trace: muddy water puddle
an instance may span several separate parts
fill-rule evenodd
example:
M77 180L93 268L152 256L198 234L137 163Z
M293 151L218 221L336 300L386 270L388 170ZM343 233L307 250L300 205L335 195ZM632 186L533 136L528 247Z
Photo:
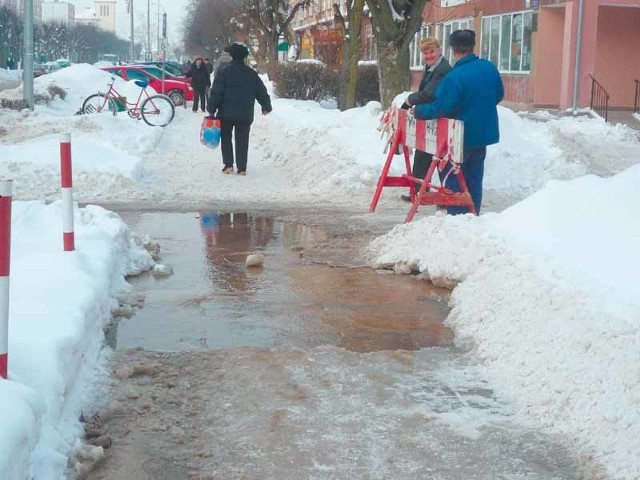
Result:
M123 217L135 232L148 234L161 245L161 261L173 267L175 274L163 279L144 274L129 281L146 296L145 304L133 317L121 319L112 335L117 350L113 357L114 379L111 404L98 418L114 440L106 459L87 480L192 480L199 479L294 480L379 479L418 480L550 480L589 479L562 440L515 422L511 408L495 395L482 367L452 346L453 333L441 323L447 314L447 293L413 277L378 273L368 268L337 267L323 263L340 257L357 266L365 234L356 232L351 239L340 227L315 228L265 217L214 212L191 213L124 213ZM258 252L265 255L264 267L250 270L243 265L248 254Z
M321 245L330 257L332 245L330 234L319 228L240 213L224 213L205 211L186 213L124 213L123 217L133 231L147 234L161 245L161 262L173 268L174 274L163 279L147 274L128 279L136 290L145 293L145 305L132 318L120 320L115 341L118 348L140 347L158 351L189 351L238 347L263 347L278 346L307 347L333 345L357 352L400 349L411 350L433 346L449 346L452 341L452 332L442 324L448 312L446 301L448 292L413 278L380 273L367 268L338 267L311 261L305 253ZM265 256L264 267L245 267L246 256L258 252Z

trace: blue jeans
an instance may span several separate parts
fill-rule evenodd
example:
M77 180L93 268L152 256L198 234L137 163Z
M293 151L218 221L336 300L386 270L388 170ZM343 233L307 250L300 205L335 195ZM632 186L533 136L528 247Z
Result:
M462 172L474 205L477 214L479 215L482 201L482 187L484 171L484 162L486 155L486 147L481 147L465 151L462 167ZM454 175L450 175L446 180L445 187L455 192L461 192L457 179ZM447 207L447 213L451 215L470 213L466 207L452 206L454 207ZM451 167L450 163L442 174L445 175Z

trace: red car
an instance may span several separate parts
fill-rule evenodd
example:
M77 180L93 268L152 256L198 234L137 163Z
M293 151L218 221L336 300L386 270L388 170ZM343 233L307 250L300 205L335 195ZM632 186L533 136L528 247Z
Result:
M162 80L139 67L131 66L110 66L108 67L101 67L100 69L117 75L125 80L141 80L146 82L155 90L159 93L163 93ZM165 79L164 84L164 92L172 101L176 106L183 105L185 101L192 101L194 96L192 87L185 82L173 79Z

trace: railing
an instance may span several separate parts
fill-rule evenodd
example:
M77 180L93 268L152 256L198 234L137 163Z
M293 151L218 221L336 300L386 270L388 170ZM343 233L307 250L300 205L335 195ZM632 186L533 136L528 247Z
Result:
M604 118L605 122L607 121L608 113L608 104L610 96L601 84L591 75L588 76L592 79L591 97L591 101L590 108L599 115Z
M640 79L636 79L635 82L635 94L634 109L634 113L640 113Z

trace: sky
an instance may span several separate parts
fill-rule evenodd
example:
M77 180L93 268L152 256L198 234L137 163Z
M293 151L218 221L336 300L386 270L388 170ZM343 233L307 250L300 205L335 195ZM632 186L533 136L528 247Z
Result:
M181 32L185 9L188 4L188 0L160 0L160 15L162 15L162 7L167 14L168 30L168 39L170 43L181 42ZM124 0L117 0L116 11L116 30L119 36L128 39L130 34L130 16L126 12L126 4ZM147 0L132 0L134 3L134 21L136 24L140 22L146 22L147 8L148 3ZM157 36L157 8L158 0L151 0L150 4L151 14L152 41L155 46ZM67 0L78 8L93 7L94 2L90 0Z
M180 108L169 128L151 128L124 115L74 115L83 99L109 80L109 75L88 65L78 65L35 79L36 93L46 94L49 84L67 89L68 96L37 107L33 113L0 109L0 125L5 126L0 144L0 178L14 178L10 297L9 382L0 380L0 477L42 480L60 479L80 432L79 413L93 403L94 382L105 378L104 360L100 354L104 327L118 292L128 289L124 275L154 266L148 255L136 243L134 233L112 212L90 205L75 209L77 253L61 254L58 134L70 130L74 163L74 196L83 203L147 205L156 209L246 202L260 192L260 207L282 205L352 209L361 221L377 222L380 215L397 215L397 226L368 245L372 268L406 271L408 267L439 284L456 285L449 300L452 310L446 321L497 399L517 421L563 439L586 469L597 462L611 479L640 479L640 385L637 370L640 360L640 285L635 276L640 267L640 224L633 222L640 199L640 139L636 131L591 117L561 118L540 111L537 122L500 106L501 143L488 149L485 171L485 197L501 194L509 199L506 209L487 207L481 216L447 216L422 206L414 223L403 224L408 205L399 199L399 189L384 189L376 213L365 213L384 161L385 140L376 130L380 115L379 102L342 112L330 104L273 98L273 112L264 118L258 114L252 128L247 177L221 174L220 150L209 150L198 141L202 115ZM455 429L456 425L447 412L430 411L424 414ZM0 99L23 98L19 90L0 91ZM115 87L134 96L136 87L119 80ZM416 378L408 376L398 389L415 387ZM0 70L0 79L18 73ZM425 408L417 397L414 409Z

